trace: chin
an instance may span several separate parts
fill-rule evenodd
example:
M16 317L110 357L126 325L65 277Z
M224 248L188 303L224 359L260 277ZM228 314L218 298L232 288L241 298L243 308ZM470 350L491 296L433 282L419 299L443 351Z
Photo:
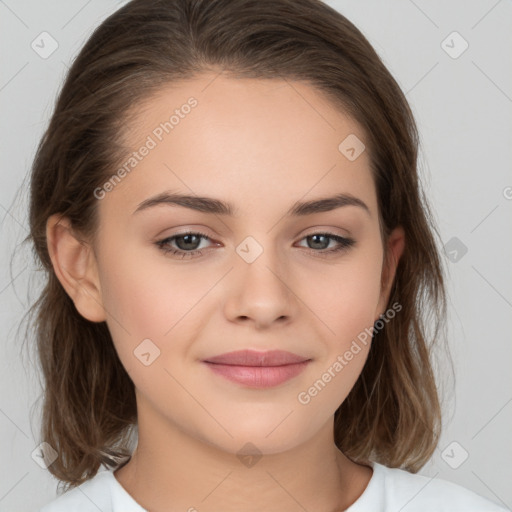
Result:
M208 437L208 442L229 453L238 454L242 451L253 451L259 454L266 455L281 453L292 449L308 440L315 432L303 431L305 422L302 422L302 427L291 421L291 418L283 419L287 416L282 414L278 417L267 418L264 422L261 418L250 418L251 422L247 420L240 425L234 417L231 423L232 427L226 428L233 437L232 438L217 429L220 435L213 439L210 431Z

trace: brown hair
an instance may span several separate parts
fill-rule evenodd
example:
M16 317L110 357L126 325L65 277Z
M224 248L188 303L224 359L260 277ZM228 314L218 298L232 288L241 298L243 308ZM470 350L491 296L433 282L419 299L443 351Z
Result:
M343 453L357 462L374 461L415 472L427 462L437 445L440 429L440 406L430 356L445 317L446 302L441 263L434 237L437 233L418 178L417 163L419 140L413 115L402 91L366 38L347 18L318 0L133 0L108 17L93 33L69 69L47 129L39 145L32 169L30 205L30 238L47 277L42 293L32 307L39 359L45 382L41 437L57 451L59 457L47 468L57 478L73 487L94 476L102 463L113 468L131 454L127 442L137 419L134 385L117 356L106 322L92 323L81 316L55 275L48 252L45 229L48 217L58 212L69 219L78 234L93 235L98 226L97 203L93 190L103 184L126 154L122 139L129 113L166 84L214 70L240 77L304 81L324 93L334 104L358 122L364 130L377 192L383 239L399 224L405 229L406 242L388 303L400 303L400 313L375 334L366 363L353 389L335 413L335 443ZM428 326L435 327L430 337L427 333Z

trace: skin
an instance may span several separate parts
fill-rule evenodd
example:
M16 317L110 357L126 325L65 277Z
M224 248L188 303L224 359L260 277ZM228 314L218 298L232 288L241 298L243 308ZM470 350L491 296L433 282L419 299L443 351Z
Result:
M376 190L370 170L368 150L351 162L337 148L350 133L365 141L365 134L357 123L332 106L320 92L307 84L280 80L236 79L209 73L161 90L144 108L126 133L129 150L136 151L158 125L193 95L199 104L118 184L98 202L100 226L95 238L80 244L65 218L52 215L47 224L48 245L56 274L81 314L92 322L106 321L121 360L136 387L140 441L129 463L114 473L119 482L144 508L153 510L250 511L344 510L362 494L372 475L372 468L352 462L333 444L333 415L360 375L369 349L369 343L306 406L298 402L297 394L308 389L365 328L369 328L386 310L389 294L404 244L404 231L398 226L384 242L380 236ZM274 388L252 389L223 379L200 362L207 357L244 348L259 350L282 349L313 359L301 374ZM215 215L164 204L133 213L143 200L166 191L212 197L233 203L238 216ZM284 214L296 202L332 196L336 193L348 193L364 201L370 211L351 205L302 217L288 217ZM154 242L188 230L206 233L210 239L200 238L202 255L183 259L164 253ZM318 254L339 245L333 238L322 239L316 247L307 236L324 232L355 239L355 246L323 257ZM147 367L133 354L144 338L157 345L161 354ZM246 262L235 250L250 235L264 250L253 263ZM235 454L249 441L263 454L253 467L245 466ZM175 239L172 248L186 250L185 241ZM391 257L385 261L383 243L387 244Z

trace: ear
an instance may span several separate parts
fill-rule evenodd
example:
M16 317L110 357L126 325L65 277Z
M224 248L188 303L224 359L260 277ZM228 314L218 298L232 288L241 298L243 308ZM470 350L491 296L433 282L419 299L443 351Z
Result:
M391 290L395 277L397 267L405 246L405 233L402 227L398 225L390 234L387 240L387 256L384 262L381 279L381 296L377 308L375 321L384 313L388 303Z
M48 217L46 228L47 246L55 273L66 292L73 301L78 312L85 318L93 322L100 322L105 320L106 316L102 301L95 256L90 245L76 236L73 232L69 219L59 214Z

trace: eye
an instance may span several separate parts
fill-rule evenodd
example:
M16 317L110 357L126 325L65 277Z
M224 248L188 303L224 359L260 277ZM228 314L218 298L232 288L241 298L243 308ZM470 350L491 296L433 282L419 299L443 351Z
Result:
M315 256L328 256L332 254L347 250L355 244L355 239L344 237L330 233L315 233L306 236L303 240L305 240L312 245L311 249ZM328 249L327 248L331 241L335 241L337 245ZM315 249L323 249L320 251Z
M166 254L171 254L181 259L194 257L203 255L205 248L200 248L202 239L211 240L210 237L203 233L190 231L168 237L154 243ZM330 233L316 233L305 236L302 240L306 240L313 247L309 247L310 252L316 256L326 257L334 253L338 253L347 250L355 244L355 240ZM331 241L337 242L334 247L328 248ZM174 243L178 247L173 247Z
M156 242L156 245L166 254L171 254L181 258L181 259L203 254L203 250L197 250L200 245L201 239L205 239L210 240L210 238L205 234L198 232L187 232L172 236ZM171 244L174 242L178 246L176 250Z

